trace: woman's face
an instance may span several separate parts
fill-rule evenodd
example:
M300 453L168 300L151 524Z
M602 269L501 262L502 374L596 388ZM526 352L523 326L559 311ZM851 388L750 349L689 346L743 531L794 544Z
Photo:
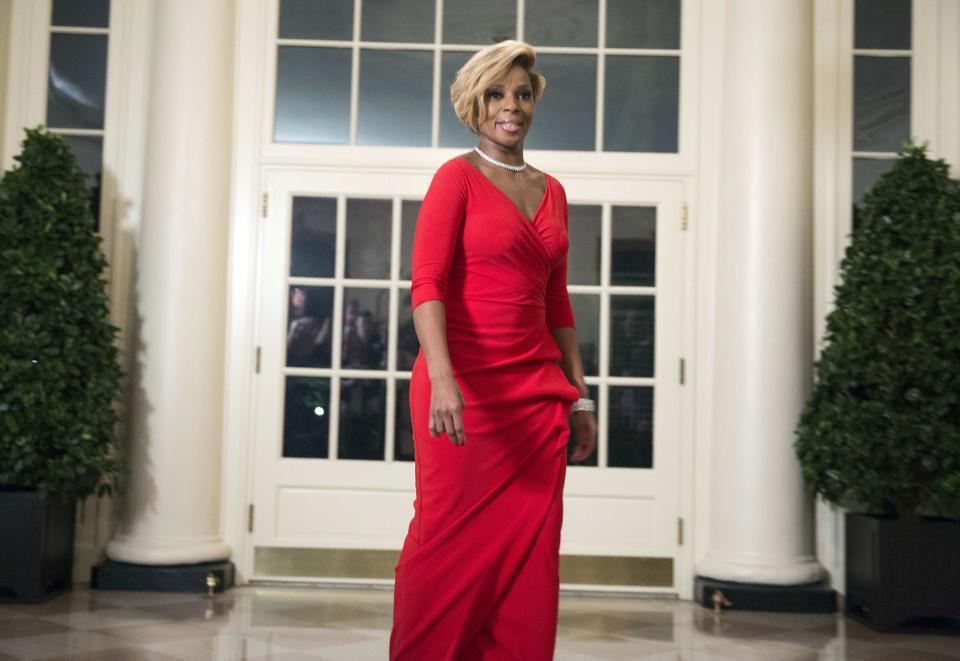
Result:
M514 65L503 78L491 84L484 92L484 100L486 111L486 118L479 124L480 136L508 150L521 146L533 120L534 110L533 94L528 73L520 65Z

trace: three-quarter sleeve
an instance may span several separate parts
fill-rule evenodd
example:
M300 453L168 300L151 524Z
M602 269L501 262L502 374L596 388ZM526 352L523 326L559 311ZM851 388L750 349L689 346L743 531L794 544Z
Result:
M412 260L411 309L428 300L445 300L449 270L456 247L466 207L467 192L463 174L452 161L440 167L434 177L421 205L415 228Z
M568 256L566 251L561 261L552 268L547 284L546 299L546 316L547 324L550 329L568 327L575 328L575 321L567 289L567 268ZM561 186L561 190L564 222L564 230L568 231L568 209L565 194Z

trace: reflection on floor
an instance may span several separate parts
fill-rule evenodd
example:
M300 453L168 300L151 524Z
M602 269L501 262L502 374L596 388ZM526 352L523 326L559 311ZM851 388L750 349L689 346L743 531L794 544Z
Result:
M47 603L31 606L0 603L0 659L63 659L93 661L222 660L259 659L281 661L329 659L351 661L386 660L393 594L385 590L284 587L241 587L210 599L198 595L91 591L80 588ZM660 661L749 659L764 660L868 659L896 661L960 659L960 641L957 637L889 635L877 634L840 616L728 612L716 620L712 613L690 602L666 599L563 596L561 600L556 660L639 659Z

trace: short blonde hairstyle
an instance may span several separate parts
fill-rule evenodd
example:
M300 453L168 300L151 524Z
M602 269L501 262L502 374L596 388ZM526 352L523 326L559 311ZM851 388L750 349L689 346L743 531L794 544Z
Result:
M540 74L532 70L537 60L534 48L527 43L514 40L505 40L484 48L474 54L464 66L458 70L456 78L450 88L450 96L453 107L460 120L475 134L479 134L479 125L486 117L486 105L484 101L484 91L495 81L503 77L515 65L519 65L528 73L534 103L538 103L546 87L546 79Z

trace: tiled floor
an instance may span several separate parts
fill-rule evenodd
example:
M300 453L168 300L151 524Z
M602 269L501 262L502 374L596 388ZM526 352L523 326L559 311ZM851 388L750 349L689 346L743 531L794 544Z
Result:
M383 590L276 587L241 587L210 599L197 595L77 590L40 605L0 604L0 661L15 659L53 659L95 661L225 660L258 659L277 661L310 660L386 660L393 593ZM650 661L750 660L779 661L862 659L896 661L960 659L960 637L880 635L839 616L728 612L718 617L690 602L665 599L562 596L556 660L644 659Z

